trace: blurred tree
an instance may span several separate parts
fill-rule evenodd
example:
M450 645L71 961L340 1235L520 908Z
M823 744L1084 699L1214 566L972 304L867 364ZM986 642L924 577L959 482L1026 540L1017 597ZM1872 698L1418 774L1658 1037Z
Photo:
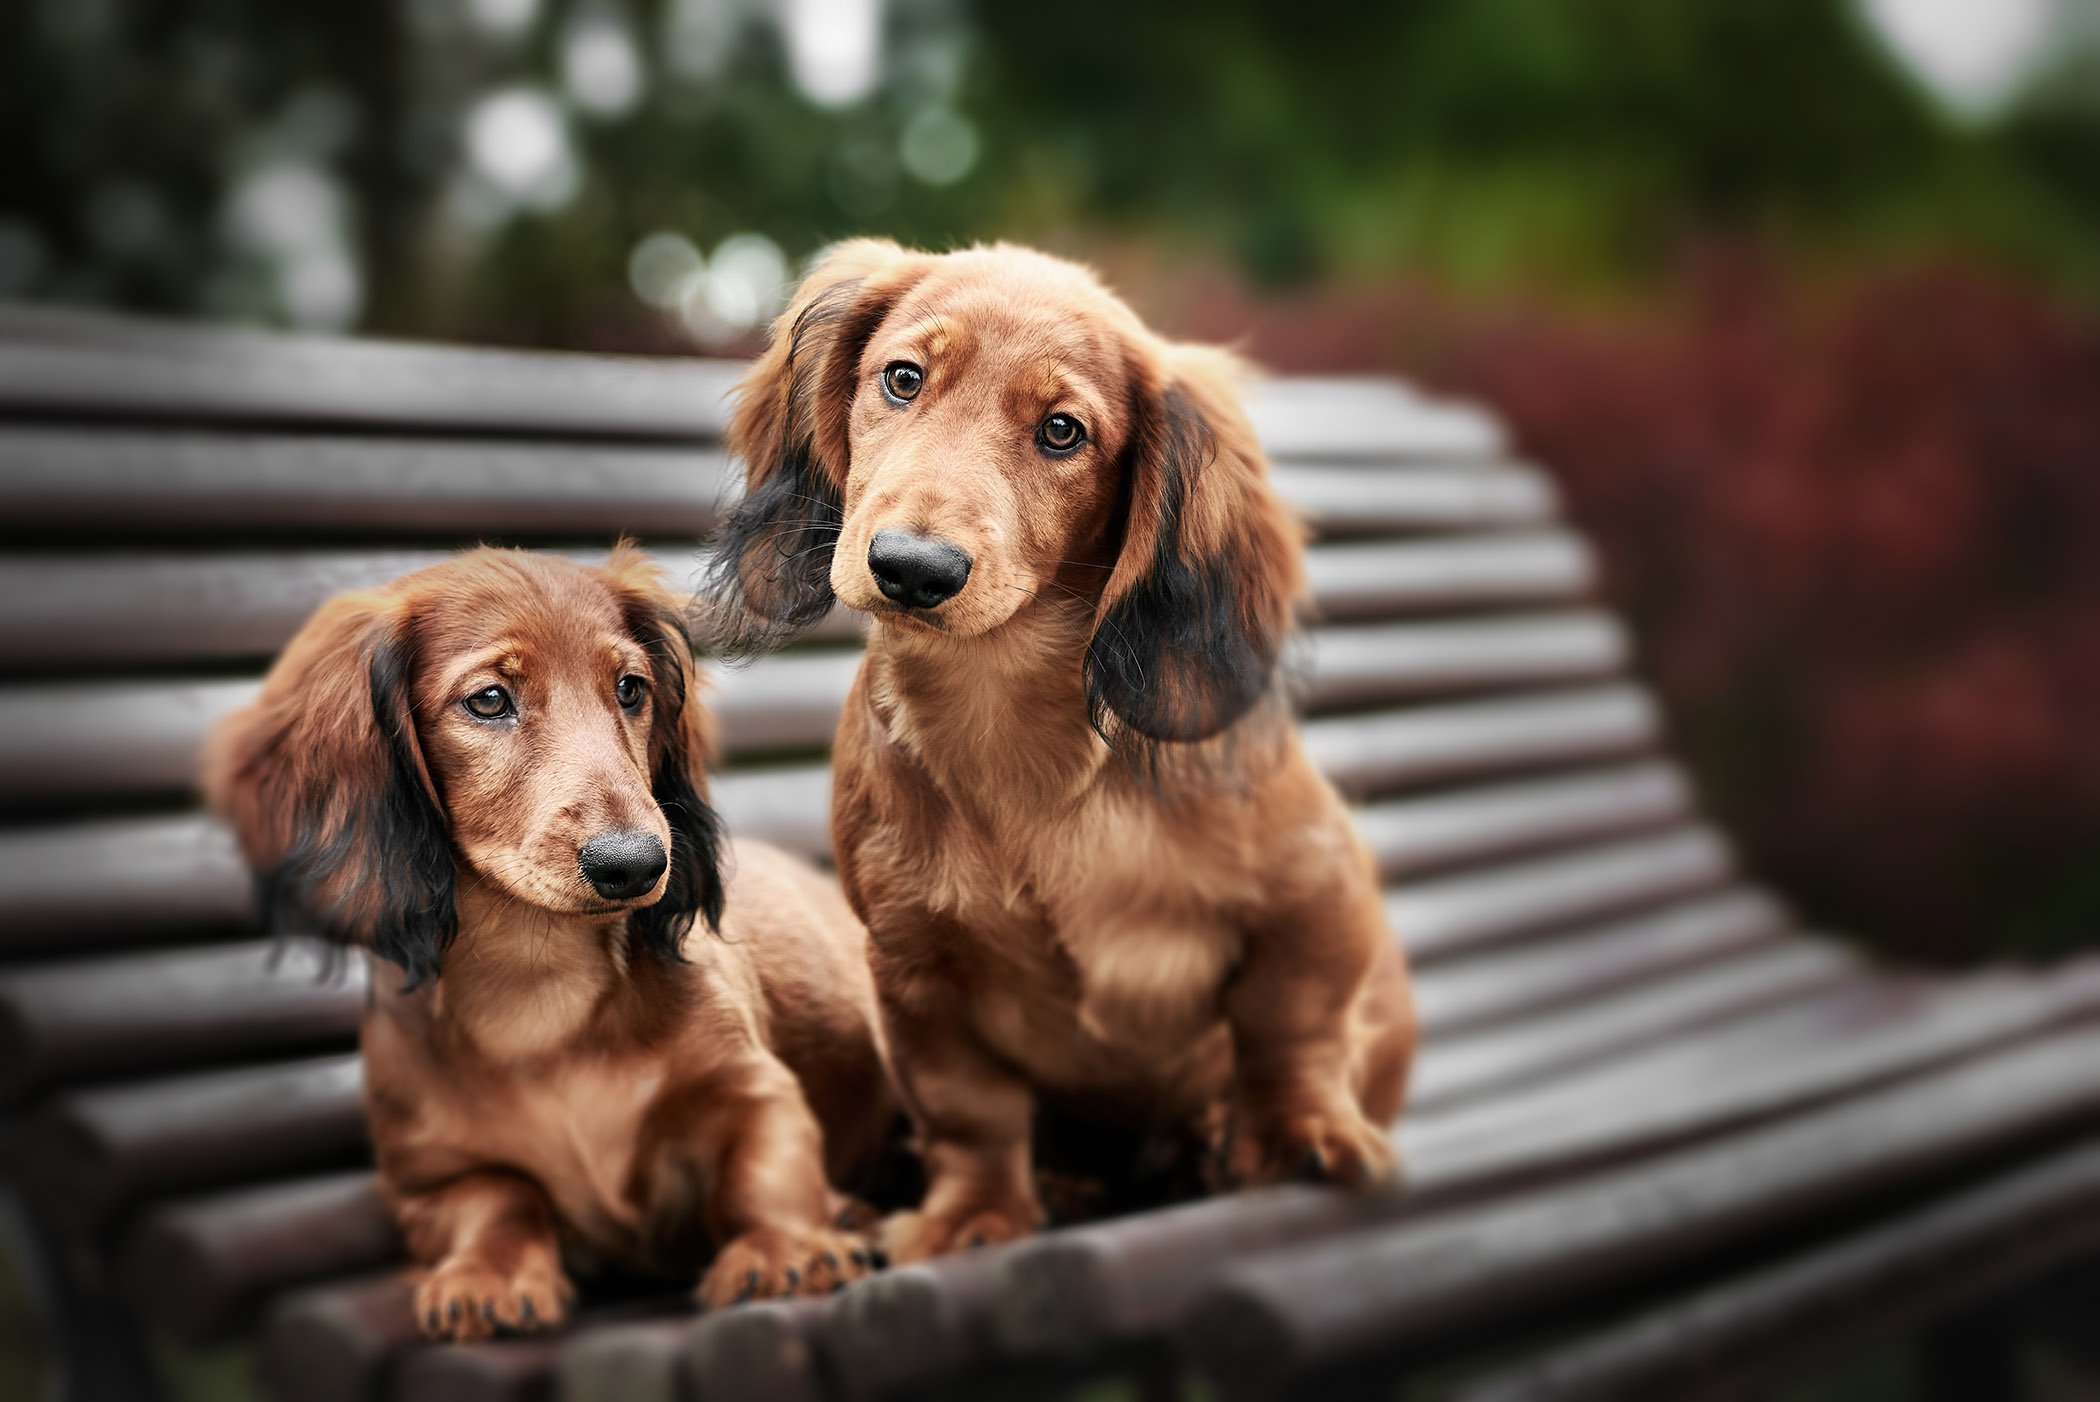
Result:
M636 347L735 337L748 295L707 285L705 252L734 235L760 235L791 260L846 232L876 231L934 245L997 235L1075 244L1112 236L1229 254L1265 284L1414 273L1485 291L1638 292L1699 238L1752 236L1812 259L1860 260L1907 249L1967 250L2089 294L2100 290L2100 249L2090 237L2100 122L2090 67L2065 69L2001 125L1974 133L1947 121L1839 0L1684 5L1673 0L1398 0L1382 7L1277 7L1234 0L1184 8L1070 0L1055 12L985 0L866 0L882 18L879 66L861 91L805 92L792 24L762 0L402 0L286 6L251 0L22 0L0 9L0 119L13 134L0 191L0 292L426 334ZM629 254L662 231L699 251L683 325L644 306L626 287Z

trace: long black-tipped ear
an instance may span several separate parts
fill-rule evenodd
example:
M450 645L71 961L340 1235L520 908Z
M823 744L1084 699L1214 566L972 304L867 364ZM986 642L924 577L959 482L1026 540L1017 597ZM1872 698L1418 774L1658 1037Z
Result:
M855 393L859 356L890 310L923 272L926 260L884 240L855 240L838 245L820 258L773 329L768 348L740 385L726 441L743 464L745 492L718 532L696 623L709 646L725 656L746 655L782 644L825 616L835 602L830 577L834 543L843 527L842 494L848 466L848 418Z
M1147 742L1187 743L1221 734L1273 692L1278 660L1304 586L1300 530L1267 481L1266 460L1235 393L1236 362L1222 352L1172 347L1160 367L1133 367L1133 429L1124 462L1123 538L1084 661L1084 678L1094 727L1120 748L1142 752Z
M370 802L367 819L373 831L367 851L380 858L378 908L373 917L371 940L373 951L404 969L408 990L438 976L444 956L457 934L456 865L447 823L422 754L409 691L412 656L409 641L397 633L375 646L368 669L368 686L374 717L387 742L387 780Z
M214 808L232 824L255 878L261 916L273 934L316 935L368 949L403 968L410 989L436 976L456 932L455 863L443 810L422 756L409 694L414 645L407 624L382 595L347 595L322 606L272 667L256 700L221 722L206 750L205 786Z
M711 929L719 929L724 909L723 836L719 818L708 802L706 773L714 751L708 715L700 700L690 640L675 607L656 590L653 578L639 582L654 567L632 563L642 557L623 546L606 568L616 580L629 575L628 627L650 658L652 681L652 726L650 744L652 792L670 827L670 867L664 892L657 902L630 915L629 937L642 948L671 960L680 959L682 942L698 916Z

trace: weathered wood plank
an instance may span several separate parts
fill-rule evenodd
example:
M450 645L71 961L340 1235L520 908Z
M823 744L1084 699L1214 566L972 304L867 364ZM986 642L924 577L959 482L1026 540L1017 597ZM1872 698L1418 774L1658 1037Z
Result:
M477 537L502 535L557 539L620 534L704 536L739 493L739 476L718 446L551 442L521 437L416 437L7 423L0 419L0 516L9 532L178 535L203 529L219 535L247 532ZM1317 533L1338 535L1530 526L1551 520L1559 502L1549 479L1530 467L1486 462L1425 462L1385 471L1285 462L1273 471L1278 490Z
M1794 1000L1765 1014L1681 1037L1662 1055L1609 1062L1533 1089L1512 1091L1480 1104L1410 1117L1397 1136L1417 1184L1458 1181L1476 1185L1566 1172L1625 1153L1628 1145L1679 1142L1838 1097L2100 1014L2100 959L2038 976L2013 972L1955 980L1890 977Z
M1304 660L1296 665L1304 672L1308 701L1315 710L1375 704L1412 696L1471 689L1505 688L1603 676L1623 670L1630 650L1624 630L1608 616L1594 611L1317 627L1306 636Z
M1590 549L1573 534L1551 531L1528 531L1405 542L1339 543L1318 546L1307 553L1307 574L1320 615L1333 620L1384 618L1444 608L1560 601L1584 597L1595 582L1595 561Z
M0 343L0 413L175 423L324 424L356 429L475 430L518 435L712 440L719 437L726 419L725 397L743 368L730 362L509 352L359 340L334 340L229 332L143 347Z
M161 535L318 532L478 538L501 535L572 539L621 533L702 536L716 524L730 471L716 448L563 444L535 440L266 435L11 425L0 422L0 510L8 534L75 532Z
M302 1173L358 1155L366 1147L361 1060L354 1052L75 1090L55 1098L18 1135L17 1170L28 1199L72 1230L100 1229L116 1212L145 1200L274 1175Z
M0 412L195 423L329 424L361 429L430 429L586 437L717 439L725 426L728 394L747 368L742 362L512 351L198 327L136 319L64 322L67 313L0 309L0 358ZM1505 442L1498 424L1478 408L1427 400L1390 380L1275 380L1250 382L1243 400L1271 454L1340 460L1495 454Z
M1666 1053L1667 1040L1869 976L1858 961L1841 948L1818 941L1787 940L1749 945L1748 951L1672 975L1638 981L1626 989L1474 1035L1430 1040L1424 1043L1409 1085L1409 1112L1422 1115L1536 1085L1644 1045Z
M1728 879L1733 866L1725 842L1710 828L1690 827L1403 885L1385 897L1386 915L1398 939L1417 959L1430 960L1499 940L1712 889Z
M1355 820L1387 881L1404 880L1458 864L1517 854L1558 844L1656 826L1688 816L1694 808L1688 784L1675 768L1660 762L1640 761L1626 765L1467 787L1457 791L1378 800L1356 809Z
M1461 1402L1613 1402L1614 1398L1700 1396L1723 1386L1738 1394L1795 1376L1804 1364L1851 1340L1879 1336L2088 1252L2100 1241L2100 1146L2088 1143L1916 1213L1707 1290L1463 1387Z
M0 832L0 953L77 951L84 946L151 943L203 932L223 932L254 928L250 878L229 832L200 813L113 819ZM829 768L821 762L746 768L715 778L712 799L734 835L769 842L812 856L828 851Z
M308 550L292 552L183 554L134 552L0 557L0 667L88 672L143 665L268 658L322 602L342 590L373 587L445 559L451 552L435 550ZM1337 618L1380 617L1451 604L1548 600L1574 595L1588 578L1588 558L1570 536L1535 534L1314 547L1307 558L1318 604ZM662 542L654 552L673 584L689 588L699 579L705 562L697 546ZM811 633L816 639L857 639L862 625L858 617L838 609ZM604 558L600 549L564 551L588 562Z
M245 1054L284 1054L345 1044L353 1033L363 1004L363 964L301 943L256 943L135 955L102 964L87 961L19 967L0 973L0 1101L11 1102L58 1080L77 1081L154 1067L194 1066Z
M1753 893L1741 892L1676 904L1642 916L1501 951L1431 963L1434 976L1418 981L1416 1004L1426 1042L1436 1044L1457 1034L1594 999L1607 990L1720 958L1779 939L1788 928L1774 904Z
M294 1179L216 1196L166 1203L153 1208L130 1234L118 1263L121 1280L142 1313L187 1343L211 1342L247 1325L269 1294L305 1283L386 1265L399 1259L403 1244L370 1172L360 1171L309 1179Z
M260 1332L256 1371L266 1394L285 1402L376 1402L390 1365L401 1353L420 1344L413 1316L411 1288L402 1271L394 1267L381 1273L276 1291Z
M1349 794L1360 795L1454 775L1612 756L1650 747L1659 737L1659 713L1649 696L1632 686L1602 686L1367 715L1329 717L1307 721L1300 729L1309 756Z

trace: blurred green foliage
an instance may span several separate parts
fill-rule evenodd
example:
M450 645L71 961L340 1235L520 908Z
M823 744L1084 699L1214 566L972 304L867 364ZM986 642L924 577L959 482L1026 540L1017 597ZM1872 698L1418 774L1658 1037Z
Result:
M1616 296L1651 285L1691 242L1751 237L1812 265L1928 250L1974 253L2088 300L2100 296L2100 98L2090 47L2000 121L1975 129L1952 122L1898 69L1845 0L1400 0L1380 6L1152 5L1071 0L1053 10L981 0L890 0L879 76L864 97L826 108L799 91L772 8L754 0L575 0L507 7L527 20L515 33L475 22L477 0L278 4L262 0L21 0L0 10L0 121L11 134L0 216L0 292L262 318L286 315L284 247L258 247L229 214L244 176L275 162L305 162L340 188L331 221L358 280L351 321L370 330L576 344L679 342L626 288L626 258L645 234L672 229L704 249L737 232L761 232L793 258L845 233L877 231L932 245L1003 236L1084 249L1112 239L1232 260L1258 285L1418 276L1468 290ZM572 188L540 207L476 206L463 125L482 96L522 85L550 95L578 165ZM638 100L608 115L563 90L563 36L594 17L631 35L644 78ZM908 155L926 131L963 141L966 155L930 178Z

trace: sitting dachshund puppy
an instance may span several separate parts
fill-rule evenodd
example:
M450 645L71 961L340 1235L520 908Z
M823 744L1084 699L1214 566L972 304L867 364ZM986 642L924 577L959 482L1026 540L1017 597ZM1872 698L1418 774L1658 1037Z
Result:
M222 722L207 751L206 792L239 837L272 929L320 933L371 952L374 978L362 1028L366 1106L382 1187L422 1273L414 1309L430 1336L465 1339L557 1325L572 1298L562 1259L659 1275L695 1272L715 1249L698 1291L704 1304L828 1291L871 1268L868 1244L831 1226L843 1200L834 1191L877 1153L896 1112L882 1059L862 928L830 881L761 844L737 844L728 886L704 771L711 740L678 607L642 553L622 544L599 569L540 554L482 549L323 606L284 650L255 701Z
M1401 1108L1415 1034L1405 962L1386 924L1373 863L1336 794L1307 758L1279 698L1277 663L1304 587L1301 530L1274 493L1227 354L1164 342L1082 267L1006 245L929 257L874 240L838 245L809 275L741 389L729 436L749 489L720 537L706 623L731 650L763 647L824 615L836 599L873 616L869 646L836 736L833 836L847 895L865 921L891 1052L929 1178L923 1209L885 1224L890 1254L905 1261L1031 1233L1043 1219L1031 1140L1038 1115L1175 1128L1208 1147L1210 1184L1262 1184L1307 1176L1361 1186L1395 1174L1386 1130Z

